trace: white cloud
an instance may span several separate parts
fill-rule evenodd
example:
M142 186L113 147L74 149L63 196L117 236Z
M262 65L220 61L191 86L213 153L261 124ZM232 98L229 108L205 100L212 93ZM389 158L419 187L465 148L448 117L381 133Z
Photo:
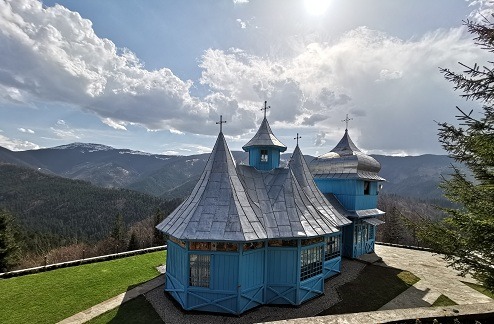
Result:
M235 5L240 4L245 4L249 3L249 0L233 0L233 2Z
M262 117L260 109L265 99L273 107L269 112L270 121L274 126L307 127L316 126L321 133L332 133L343 126L341 120L349 111L356 117L349 127L367 135L359 141L380 150L394 150L404 146L428 148L424 141L437 143L435 126L431 120L444 120L452 115L458 97L438 71L438 66L456 68L458 61L466 63L487 61L487 55L476 47L463 27L436 31L406 40L364 27L353 29L336 40L309 36L294 48L274 50L271 56L255 56L246 49L234 48L229 50L207 49L201 58L199 67L202 71L200 82L208 94L201 98L191 96L192 81L179 79L169 68L149 71L132 51L117 48L112 41L99 37L94 33L91 22L59 5L44 8L40 2L32 0L7 0L0 3L0 98L20 102L39 101L68 103L99 116L102 122L116 129L126 129L126 125L137 124L152 130L164 129L176 132L213 135L218 133L216 122L221 114L226 121L225 134L250 136ZM60 138L79 138L81 134L67 128L61 119L51 130ZM486 10L493 4L492 0L470 2ZM249 2L234 0L235 5Z
M27 133L34 134L35 132L33 130L24 128L18 128L19 131L23 133Z
M50 127L50 129L58 139L70 140L79 139L81 138L81 135L79 134L74 130L69 129L65 129Z
M190 95L191 81L183 81L166 68L148 72L132 51L125 49L118 49L112 41L97 36L94 32L91 21L84 19L78 14L58 5L43 8L42 3L34 0L0 1L0 72L0 92L4 97L7 90L13 88L18 90L18 97L27 100L55 101L79 106L88 112L95 113L103 119L118 120L120 125L125 122L137 123L149 129L163 129L175 125L178 120L187 119L187 123L182 123L179 130L197 133L212 133L213 129L207 129L204 120L208 118L211 106Z
M64 125L65 127L66 123L65 121L60 119L60 120L57 121L57 125Z
M171 128L169 130L170 133L179 135L183 135L184 133L178 130Z
M246 29L247 25L247 23L246 22L241 20L242 19L236 19L236 20L239 24L241 29Z
M126 130L128 129L124 126L128 123L123 122L119 122L115 121L110 118L105 118L101 120L103 123L115 129L120 130Z
M311 43L295 56L276 59L259 57L240 51L224 51L209 49L204 54L200 65L203 69L201 83L237 102L239 107L244 107L261 116L256 105L266 99L273 108L269 112L271 122L288 123L292 125L316 125L323 132L345 127L341 121L348 112L354 112L355 119L349 127L367 135L359 140L363 144L385 150L392 150L404 147L428 149L438 149L436 128L431 120L451 120L457 96L439 72L438 67L458 68L457 62L487 62L487 54L474 45L470 35L462 27L431 32L418 39L403 40L365 27L360 27L349 32L331 43Z
M0 134L0 146L1 146L8 149L12 151L18 151L27 150L38 149L41 147L40 146L34 143L24 140L16 139L12 139Z

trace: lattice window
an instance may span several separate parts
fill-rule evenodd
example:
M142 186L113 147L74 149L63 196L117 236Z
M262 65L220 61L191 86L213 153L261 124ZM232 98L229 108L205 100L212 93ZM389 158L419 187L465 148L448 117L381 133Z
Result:
M341 255L341 237L339 234L338 236L334 236L326 237L325 240L326 245L325 256L325 260L329 260L333 258L338 257Z
M370 225L368 225L369 231L369 239L374 239L375 235L375 226L373 225L368 224Z
M261 158L261 162L268 162L268 150L266 149L261 149L260 152Z
M323 265L322 257L323 253L323 246L318 246L311 248L305 249L301 251L301 275L300 279L302 281L322 273Z
M210 275L211 257L210 255L194 254L190 254L189 257L190 266L190 270L189 285L195 287L204 287L208 288L210 285Z

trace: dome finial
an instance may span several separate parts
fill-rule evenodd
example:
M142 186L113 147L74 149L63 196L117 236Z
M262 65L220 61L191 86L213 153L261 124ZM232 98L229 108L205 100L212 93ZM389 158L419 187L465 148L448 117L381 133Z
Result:
M220 125L220 133L222 133L222 125L223 123L227 123L227 121L223 121L222 119L222 115L220 115L220 121L215 123Z
M262 108L260 109L264 111L264 118L266 118L266 113L267 109L269 109L272 107L268 106L267 105L267 101L265 101L265 105L264 108Z
M348 122L351 120L353 120L353 118L349 118L348 115L349 114L346 114L346 118L343 120L342 121L342 122L346 122L346 127L345 131L348 131Z

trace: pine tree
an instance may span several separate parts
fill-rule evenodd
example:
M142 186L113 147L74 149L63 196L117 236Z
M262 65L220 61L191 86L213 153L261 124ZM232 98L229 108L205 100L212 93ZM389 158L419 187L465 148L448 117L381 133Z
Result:
M136 231L132 231L132 233L129 240L129 244L128 245L127 250L130 251L136 250L140 248L137 236L135 232Z
M421 238L437 251L443 254L450 265L464 273L470 273L487 287L494 291L494 123L494 64L491 60L488 66L481 67L475 63L472 67L460 63L464 70L462 74L456 73L448 69L440 69L446 79L455 84L454 89L462 91L465 99L480 102L482 106L479 118L475 117L473 110L467 113L457 107L459 126L443 123L439 123L439 141L451 157L467 166L471 173L469 177L455 167L450 179L443 181L442 186L447 198L460 207L444 209L449 216L438 224L428 223L420 229ZM494 54L494 24L486 20L480 23L468 21L465 23L470 33L474 35L476 45Z
M115 246L115 250L118 252L125 249L126 244L126 234L125 225L122 214L118 213L115 218L115 219L112 231L110 235L110 236L113 241Z
M158 246L166 244L163 233L154 227L153 236L153 246ZM158 225L164 218L164 216L163 212L159 209L158 209L154 216L154 226Z
M20 248L16 241L15 236L15 229L13 223L13 217L6 211L0 209L0 272L8 271L16 264L19 259Z

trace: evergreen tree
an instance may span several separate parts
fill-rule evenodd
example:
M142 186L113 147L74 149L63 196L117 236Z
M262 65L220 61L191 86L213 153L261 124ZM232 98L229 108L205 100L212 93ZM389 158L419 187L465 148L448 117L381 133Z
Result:
M132 231L132 233L130 237L128 246L127 250L130 251L136 250L140 248L137 236L135 232L136 231Z
M158 209L154 216L154 222L153 241L153 246L158 246L166 244L166 241L162 232L155 228L164 218L164 213L159 209Z
M457 204L458 208L444 208L448 216L444 221L435 224L428 222L420 230L421 238L437 251L443 254L450 265L464 273L471 273L487 287L494 291L494 123L494 71L493 62L489 62L489 67L475 64L471 67L460 63L465 70L461 75L448 69L440 69L446 79L455 84L454 88L463 92L462 97L481 103L482 107L478 118L473 115L473 111L466 113L457 106L459 126L443 123L439 123L439 141L450 156L468 167L474 179L461 173L459 169L454 168L450 179L443 181L442 186L448 199ZM476 45L494 54L494 24L486 20L480 23L468 21L465 23L470 33L474 34Z
M114 225L110 236L113 240L115 247L116 251L118 252L124 249L125 249L126 235L125 225L122 214L118 213L115 218Z
M6 211L0 209L0 272L8 271L18 262L19 256L20 251L19 246L16 241L15 234L15 230L12 216Z

